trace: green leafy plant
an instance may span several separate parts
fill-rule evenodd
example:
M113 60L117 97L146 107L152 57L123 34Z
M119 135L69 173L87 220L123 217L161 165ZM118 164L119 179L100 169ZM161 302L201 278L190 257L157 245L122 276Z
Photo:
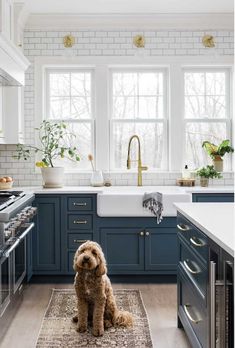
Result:
M196 175L200 177L206 178L210 179L209 178L213 179L214 178L222 178L222 176L219 172L218 173L215 169L213 165L208 165L205 167L203 167L199 169L196 171Z
M15 158L19 160L22 159L27 160L34 154L39 153L41 156L41 162L36 162L36 166L41 167L54 167L54 161L58 158L67 158L73 161L80 161L77 147L72 146L68 145L76 136L67 129L67 125L63 122L57 123L44 120L39 127L40 128L35 128L38 133L40 145L36 146L17 144L17 154L13 156Z
M213 160L217 157L222 157L227 153L234 152L234 149L231 147L230 142L227 138L226 140L223 140L218 146L208 141L204 141L202 145L202 147L206 150L208 154Z

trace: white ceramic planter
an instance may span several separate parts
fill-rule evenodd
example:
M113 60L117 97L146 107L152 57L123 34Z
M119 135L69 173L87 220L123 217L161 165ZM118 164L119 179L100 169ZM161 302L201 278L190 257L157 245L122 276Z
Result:
M41 168L42 178L43 176L44 185L42 185L46 188L58 188L63 187L64 181L64 168L62 167L48 167L44 168Z

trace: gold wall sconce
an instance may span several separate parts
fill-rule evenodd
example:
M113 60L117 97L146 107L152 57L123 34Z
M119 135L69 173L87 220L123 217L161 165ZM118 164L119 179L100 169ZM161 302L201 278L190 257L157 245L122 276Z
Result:
M214 37L211 35L204 35L202 39L202 42L203 46L207 48L211 48L215 47Z
M69 48L70 48L74 45L75 41L75 38L71 35L65 35L63 39L64 47Z
M145 39L143 35L136 35L133 39L133 44L138 48L144 48L145 46Z

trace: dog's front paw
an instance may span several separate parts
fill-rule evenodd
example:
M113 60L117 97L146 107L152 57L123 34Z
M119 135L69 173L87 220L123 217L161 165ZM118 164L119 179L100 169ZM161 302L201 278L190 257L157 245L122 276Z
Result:
M79 326L78 324L77 331L77 332L82 333L86 332L87 330L87 326L85 325L80 324Z
M102 327L94 327L92 331L92 334L97 337L99 336L103 336L104 332L104 328Z

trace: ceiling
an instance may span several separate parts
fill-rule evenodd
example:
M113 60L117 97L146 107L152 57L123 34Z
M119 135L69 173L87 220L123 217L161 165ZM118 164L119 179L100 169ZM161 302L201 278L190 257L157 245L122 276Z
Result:
M15 2L25 2L30 13L51 13L59 14L63 13L70 14L90 14L94 13L101 14L132 14L175 13L190 13L188 14L197 13L233 13L233 0L84 0L22 0L15 0Z

